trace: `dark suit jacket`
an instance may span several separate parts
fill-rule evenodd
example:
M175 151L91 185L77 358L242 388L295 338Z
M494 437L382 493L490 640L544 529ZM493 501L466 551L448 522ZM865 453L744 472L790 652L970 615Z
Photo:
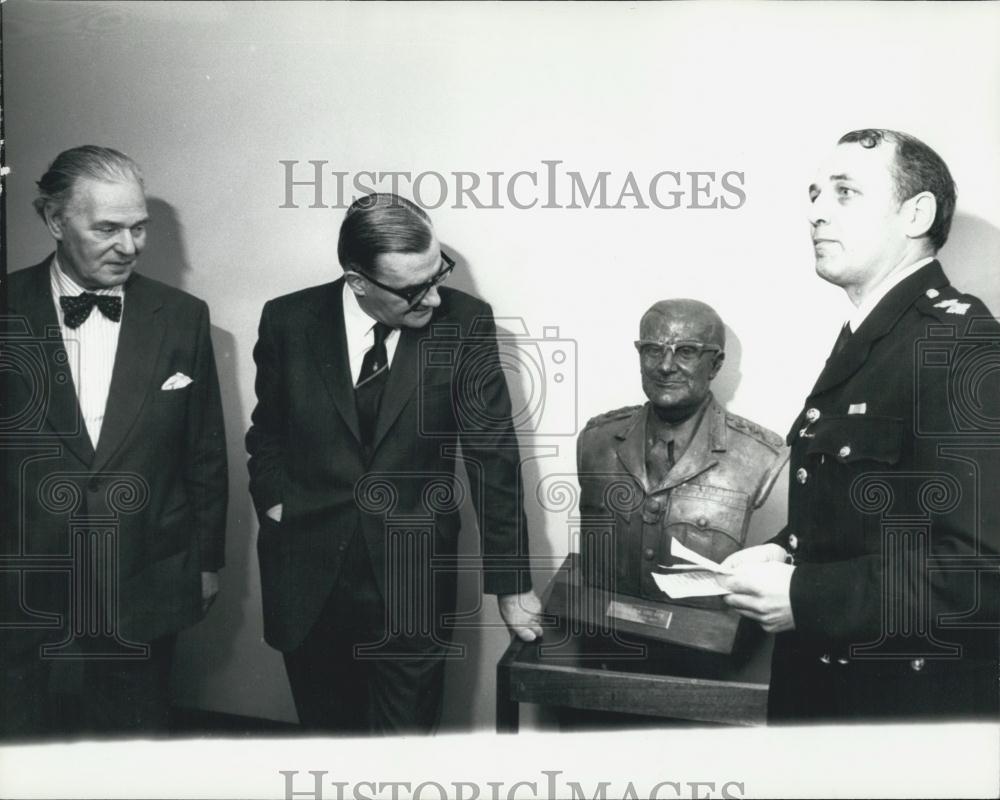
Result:
M1000 329L981 301L952 288L936 261L905 279L880 301L840 353L831 355L789 433L791 451L788 525L774 540L794 555L797 566L791 582L791 605L797 630L777 636L771 704L783 716L949 716L996 710L998 598L995 561L1000 550L1000 450L996 447L1000 404L996 351Z
M362 535L383 597L396 601L414 585L428 589L418 601L419 611L439 632L442 614L453 610L460 497L453 485L458 442L468 471L482 539L485 592L499 594L528 589L526 521L522 510L518 452L507 386L499 362L492 311L488 305L458 290L440 289L442 302L428 326L419 330L402 328L381 403L372 453L362 451L346 343L341 280L268 301L263 310L255 351L257 404L247 436L251 493L261 522L258 544L266 641L279 650L290 651L303 641L335 584L344 552L356 531ZM284 516L278 525L265 516L266 510L281 502ZM406 541L407 532L427 535Z
M223 565L228 483L221 400L210 336L207 304L181 291L134 273L126 284L123 319L105 415L96 453L83 424L50 290L50 258L38 265L10 275L4 347L8 362L16 365L6 376L3 486L5 527L4 556L26 556L38 567L41 556L64 557L71 552L70 521L88 518L91 530L117 527L118 634L125 639L144 643L186 627L201 618L200 571L215 571ZM5 600L21 591L21 601L32 612L67 613L67 574L31 572L20 581L16 572L4 572ZM59 636L51 630L7 631L15 649ZM194 380L186 389L163 391L162 384L178 371ZM8 605L5 614L9 620L17 606Z

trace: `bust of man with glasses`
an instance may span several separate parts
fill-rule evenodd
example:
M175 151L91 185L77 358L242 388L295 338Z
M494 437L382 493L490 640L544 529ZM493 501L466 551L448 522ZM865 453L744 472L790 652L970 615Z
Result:
M764 503L788 455L780 436L750 421L723 410L709 389L725 358L725 328L714 309L694 299L673 299L656 302L642 317L636 346L646 404L616 410L591 419L578 439L578 461L583 527L581 550L588 581L621 593L651 600L666 600L651 575L658 565L672 564L671 539L717 563L743 547L751 514Z
M345 733L429 733L435 730L441 711L445 657L454 653L445 619L455 612L460 518L455 477L457 444L472 480L471 499L478 512L485 592L497 595L501 617L513 633L529 641L540 635L540 601L531 588L518 452L507 386L500 365L491 308L486 302L442 285L456 264L442 249L425 210L398 195L381 193L358 198L347 211L339 232L338 259L345 275L337 280L271 300L264 306L255 350L257 403L246 439L252 493L260 524L257 544L266 642L282 652L300 722L307 729ZM455 332L453 339L468 344L446 370L426 363L427 345L436 326ZM475 402L491 425L478 430L458 409ZM476 382L464 381L466 358L475 359Z

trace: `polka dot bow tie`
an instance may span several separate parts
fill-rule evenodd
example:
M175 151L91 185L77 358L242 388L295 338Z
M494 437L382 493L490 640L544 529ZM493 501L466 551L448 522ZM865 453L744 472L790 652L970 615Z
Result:
M64 314L64 321L67 327L74 329L79 327L90 315L95 305L105 317L114 322L119 322L122 314L122 298L114 295L100 295L89 292L84 292L77 296L60 296L60 304Z

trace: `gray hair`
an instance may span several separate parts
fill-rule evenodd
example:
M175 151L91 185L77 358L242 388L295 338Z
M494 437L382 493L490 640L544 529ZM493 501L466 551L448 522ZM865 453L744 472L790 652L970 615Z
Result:
M58 155L37 183L39 195L33 200L33 207L44 221L46 207L53 204L60 212L71 198L77 179L88 179L113 182L133 179L143 186L143 178L138 164L129 157L114 149L92 145L85 145L64 151Z

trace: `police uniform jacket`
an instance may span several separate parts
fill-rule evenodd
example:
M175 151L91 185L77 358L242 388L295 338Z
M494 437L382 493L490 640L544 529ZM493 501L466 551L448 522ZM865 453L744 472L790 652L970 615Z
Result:
M885 296L843 346L832 353L787 437L791 450L788 524L773 540L790 552L796 566L789 591L796 630L777 636L770 696L771 719L814 719L932 717L997 712L997 556L1000 537L1000 507L996 490L1000 469L1000 401L997 363L1000 328L978 298L956 292L935 260L905 279Z

